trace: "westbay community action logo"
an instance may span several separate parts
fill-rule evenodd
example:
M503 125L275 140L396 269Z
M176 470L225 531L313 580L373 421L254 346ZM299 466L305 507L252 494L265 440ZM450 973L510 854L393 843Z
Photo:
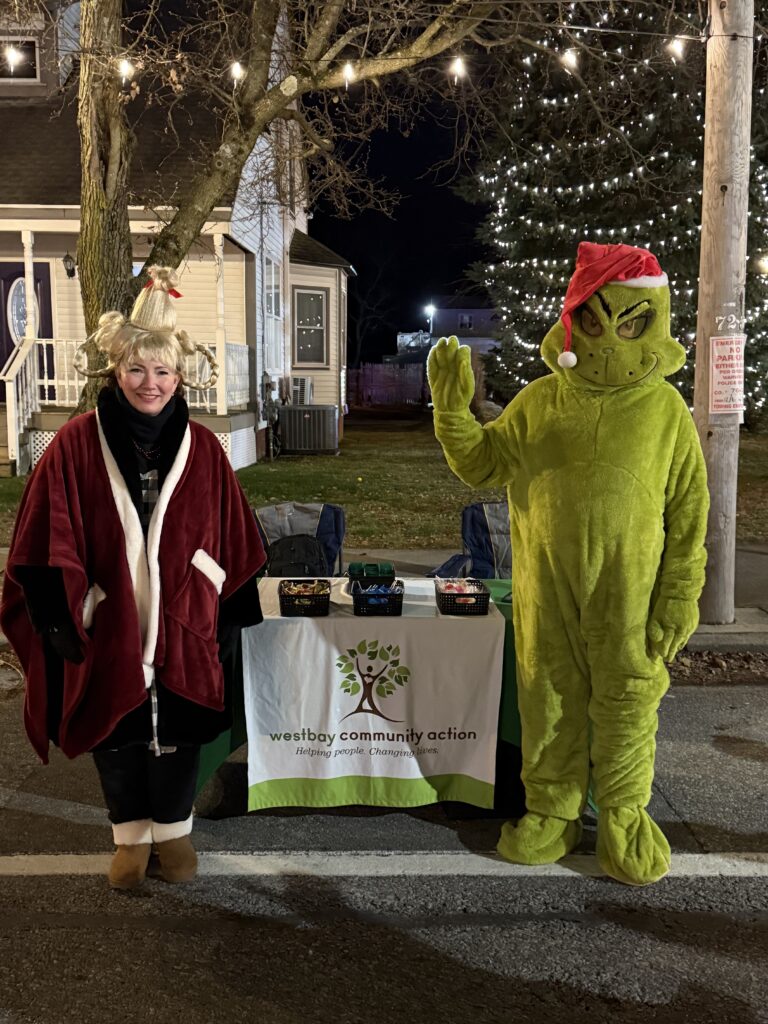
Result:
M342 675L340 688L351 697L359 697L356 707L343 716L341 720L362 713L375 715L388 721L400 721L385 715L375 701L388 699L399 687L405 687L411 676L411 670L400 662L400 647L392 644L380 644L378 640L361 640L355 648L350 648L338 657L336 664Z

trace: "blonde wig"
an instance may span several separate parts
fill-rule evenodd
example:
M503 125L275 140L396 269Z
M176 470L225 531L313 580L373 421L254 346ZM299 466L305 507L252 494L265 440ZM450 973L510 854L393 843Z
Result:
M89 370L87 366L86 344L79 347L75 360L75 368L83 375L89 377L115 377L117 369L139 359L157 360L180 374L182 385L197 390L204 390L214 386L218 378L218 365L209 349L193 342L185 331L176 329L176 313L174 299L181 297L176 288L179 280L172 268L153 266L148 269L150 280L138 295L128 320L119 311L110 311L100 317L98 327L91 338L107 358L108 366L100 370ZM209 364L209 377L204 381L190 379L185 372L187 358L201 352Z

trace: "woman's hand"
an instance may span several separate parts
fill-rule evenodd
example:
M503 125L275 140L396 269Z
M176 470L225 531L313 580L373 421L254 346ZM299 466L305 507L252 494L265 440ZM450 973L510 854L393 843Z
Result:
M86 659L75 627L70 623L66 623L61 627L49 627L45 634L51 647L60 658L75 664L80 664Z
M460 412L467 408L474 394L475 383L471 367L471 352L469 347L460 345L456 336L441 338L429 353L427 365L427 374L435 410L439 412Z

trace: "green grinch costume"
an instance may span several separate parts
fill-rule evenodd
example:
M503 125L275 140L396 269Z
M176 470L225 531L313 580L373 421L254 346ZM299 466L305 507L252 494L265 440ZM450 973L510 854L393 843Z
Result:
M705 467L693 420L678 390L663 379L683 366L685 351L670 335L668 282L647 250L582 243L562 316L543 341L541 354L553 373L526 386L495 421L481 427L468 410L474 387L468 349L454 339L441 339L430 354L428 366L437 435L452 470L469 486L507 486L513 547L514 620L527 813L517 824L505 823L497 850L507 859L526 864L552 863L578 844L589 782L598 811L597 856L603 871L622 882L645 885L667 874L671 856L666 838L645 810L651 796L658 705L670 682L664 662L672 660L696 628L706 557L704 546L708 506Z

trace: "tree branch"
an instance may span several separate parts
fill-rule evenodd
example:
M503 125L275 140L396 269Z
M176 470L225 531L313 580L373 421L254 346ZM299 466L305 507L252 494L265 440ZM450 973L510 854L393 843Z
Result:
M333 151L334 146L332 141L321 137L303 115L295 108L291 107L281 111L276 117L281 120L292 121L298 124L303 132L319 150L329 152Z
M321 15L309 37L304 54L305 59L311 66L320 57L336 29L342 12L344 8L344 0L331 0L324 5Z

